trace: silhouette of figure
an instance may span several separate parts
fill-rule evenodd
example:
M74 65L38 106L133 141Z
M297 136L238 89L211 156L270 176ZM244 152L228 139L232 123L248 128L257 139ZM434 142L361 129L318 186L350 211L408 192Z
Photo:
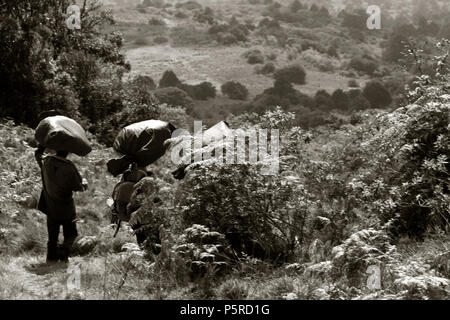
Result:
M64 151L57 151L56 155L49 155L42 158L45 148L41 146L35 151L35 157L41 169L43 187L39 201L38 209L47 215L48 244L47 245L47 262L51 262L62 261L67 262L74 241L78 235L76 224L76 210L73 195L73 191L85 191L87 188L87 181L82 177L73 163L67 159L68 152ZM64 241L61 247L58 246L58 238L61 225L63 228Z

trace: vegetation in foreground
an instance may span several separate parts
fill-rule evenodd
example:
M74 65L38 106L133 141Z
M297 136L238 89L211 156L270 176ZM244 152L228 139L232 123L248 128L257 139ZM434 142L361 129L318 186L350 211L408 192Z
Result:
M207 83L188 84L169 71L159 85L146 75L126 81L122 79L128 68L121 53L122 39L117 33L104 35L97 29L75 34L65 29L53 30L57 16L41 29L34 28L50 9L36 1L38 15L19 22L18 17L28 8L19 6L16 14L1 21L3 73L8 75L9 96L1 96L0 158L4 164L0 170L0 298L65 299L177 299L181 298L254 299L449 299L449 142L448 41L440 41L437 46L423 51L413 45L409 47L409 73L417 75L400 102L375 79L367 82L359 93L319 91L312 98L298 91L306 77L292 77L292 70L304 70L294 62L267 72L274 77L273 85L252 100L249 108L227 116L232 128L280 128L280 174L269 178L260 174L259 167L246 164L229 166L212 161L193 164L182 182L173 180L169 154L151 167L155 175L139 183L131 205L137 209L132 218L141 222L149 239L143 248L136 246L129 228L124 227L117 238L111 238L115 227L109 224L107 201L117 181L107 174L105 163L113 155L109 146L119 127L144 119L159 118L186 129L199 103L197 85L212 98L216 91ZM90 184L89 192L76 196L81 237L76 244L77 253L68 265L44 266L45 234L45 217L35 210L40 186L40 175L33 156L33 130L19 123L33 124L39 111L65 105L63 112L78 119L91 131L95 151L86 158L73 158ZM298 19L280 10L272 10L276 15L262 20L256 31L288 42L285 32L300 32L282 27L290 19ZM348 64L364 73L374 74L372 57L362 55ZM333 106L332 121L301 116L320 107ZM231 30L232 23L226 24L217 41L225 43L245 34L241 29ZM250 49L244 57L257 65L277 58ZM220 91L244 99L246 86L235 82ZM67 283L76 267L81 271L81 289L68 289ZM321 21L330 20L322 9L297 9L298 16L321 15ZM109 19L94 8L89 12L93 27ZM358 15L339 17L344 28L351 28ZM169 37L174 41L191 32L175 27ZM211 11L201 8L200 24L209 24ZM308 51L303 57L312 64L321 65L314 52ZM195 3L190 2L177 7L190 12ZM302 52L315 43L302 41ZM385 59L395 59L396 52L387 52ZM185 37L191 45L198 37ZM353 30L354 41L362 35ZM160 22L152 20L151 25L160 27ZM326 48L330 56L334 55L332 48ZM435 55L435 61L423 59ZM68 3L60 0L61 9Z

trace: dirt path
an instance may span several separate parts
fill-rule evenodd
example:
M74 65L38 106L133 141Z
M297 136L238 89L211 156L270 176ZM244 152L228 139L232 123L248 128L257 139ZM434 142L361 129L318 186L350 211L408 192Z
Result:
M59 263L51 265L47 265L43 263L44 257L28 256L12 257L2 259L1 263L0 286L0 298L15 299L64 299L69 291L67 290L68 268L70 271L70 264Z

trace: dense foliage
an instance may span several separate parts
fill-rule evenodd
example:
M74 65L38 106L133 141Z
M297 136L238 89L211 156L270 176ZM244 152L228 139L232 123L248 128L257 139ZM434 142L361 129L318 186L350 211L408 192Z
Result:
M121 54L122 40L120 34L114 33L103 35L98 30L99 25L113 22L112 17L104 12L98 10L99 6L91 2L81 9L81 29L70 30L66 24L66 11L70 4L68 0L59 0L52 3L32 0L16 2L4 1L0 4L1 63L0 70L1 92L0 96L1 116L12 116L15 120L35 125L38 113L45 110L57 109L76 118L83 116L94 122L121 108L121 103L119 94L121 87L121 76L129 67Z

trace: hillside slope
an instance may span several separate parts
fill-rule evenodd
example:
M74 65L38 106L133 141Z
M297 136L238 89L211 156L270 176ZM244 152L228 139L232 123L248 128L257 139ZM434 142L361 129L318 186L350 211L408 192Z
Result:
M128 227L124 226L116 239L112 238L113 226L109 224L106 202L116 181L105 171L105 161L112 155L111 151L95 143L93 152L87 158L73 160L90 182L89 191L76 196L80 235L95 237L96 247L84 256L71 256L69 264L44 265L46 239L45 216L35 209L40 187L40 175L33 157L33 130L2 121L0 125L0 154L3 165L0 170L0 254L0 299L188 299L205 298L228 299L448 299L450 292L450 280L444 277L450 246L450 240L445 237L437 237L418 243L408 240L391 247L382 287L372 291L364 287L346 288L339 279L332 280L324 275L340 261L339 251L346 254L351 250L375 250L382 242L371 242L373 237L379 239L379 231L364 230L355 234L336 249L337 253L330 260L303 264L295 263L274 268L269 264L250 259L241 261L239 268L224 278L216 279L209 278L178 283L171 269L165 269L159 257L146 253L137 247ZM436 267L436 259L440 256L441 264ZM354 276L362 276L355 270Z

